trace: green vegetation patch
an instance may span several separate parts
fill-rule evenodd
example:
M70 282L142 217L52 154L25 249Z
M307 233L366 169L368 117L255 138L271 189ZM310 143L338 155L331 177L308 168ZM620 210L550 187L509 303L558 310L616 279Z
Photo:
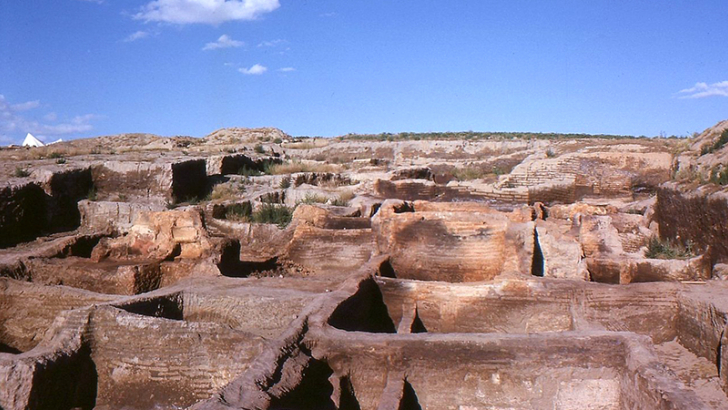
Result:
M15 177L26 177L30 176L30 172L26 169L21 167L16 167L14 174Z
M656 259L688 259L696 256L693 250L693 245L689 242L684 245L677 244L670 240L662 240L655 236L649 239L648 248L645 254L645 258Z
M258 223L274 224L281 228L285 228L291 221L293 213L293 209L285 205L269 204L262 204L256 211L252 213L252 221Z
M721 133L719 138L711 145L703 146L701 150L701 155L705 155L719 150L728 143L728 128Z
M320 194L307 193L304 198L300 199L297 203L309 204L324 203L328 202L329 198L327 196Z
M250 222L253 212L251 203L247 200L246 202L238 203L227 206L225 210L225 219L230 220Z

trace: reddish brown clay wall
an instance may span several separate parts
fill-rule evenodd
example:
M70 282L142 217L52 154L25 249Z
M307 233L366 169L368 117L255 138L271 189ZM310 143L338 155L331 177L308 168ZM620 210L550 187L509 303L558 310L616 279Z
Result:
M703 193L698 192L690 194L685 194L672 187L662 186L658 191L655 213L655 219L659 224L661 237L665 239L678 240L684 243L689 240L701 251L711 248L711 262L728 260L728 206L728 200L715 194Z

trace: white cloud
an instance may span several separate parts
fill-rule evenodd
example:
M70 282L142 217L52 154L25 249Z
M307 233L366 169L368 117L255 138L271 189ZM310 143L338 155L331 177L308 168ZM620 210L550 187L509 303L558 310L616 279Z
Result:
M244 42L236 40L234 40L227 35L223 34L214 42L207 43L201 50L212 50L224 48L232 48L244 46Z
M702 98L714 96L721 96L728 97L728 80L711 84L708 84L704 82L698 82L691 88L680 90L678 94L681 94L680 98Z
M272 12L281 6L278 0L154 0L142 7L140 12L134 15L135 19L151 22L163 22L177 24L192 24L197 23L217 25L227 21L253 20L266 13Z
M27 118L23 113L40 105L40 101L31 101L24 103L16 104L12 104L7 101L4 95L0 94L0 135L4 136L6 140L9 138L21 138L28 132L39 135L56 136L87 132L93 129L92 121L101 117L93 114L89 114L73 117L72 119L55 124L51 124L58 116L54 113L50 113L43 117L46 122L40 122L36 120Z
M277 71L282 72L291 72L295 71L295 68L291 67L285 67L277 70Z
M249 75L260 75L266 72L268 68L259 64L256 64L249 68L239 68L238 71L244 74Z
M258 47L274 47L281 44L287 43L287 41L285 40L279 39L275 39L277 40L265 41L258 44Z
M139 40L148 37L151 33L147 31L136 31L128 36L121 41L126 42L131 42Z
M324 13L319 15L319 17L333 17L337 15L335 12L330 12L328 13Z
M38 100L33 100L35 101L30 101L22 103L16 104L10 106L10 109L14 111L25 111L33 109L39 107L40 103Z
M100 4L104 3L104 0L78 0L81 1L92 3Z

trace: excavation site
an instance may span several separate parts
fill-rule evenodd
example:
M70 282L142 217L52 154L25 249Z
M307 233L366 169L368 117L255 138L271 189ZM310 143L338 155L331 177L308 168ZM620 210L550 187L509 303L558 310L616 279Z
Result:
M353 135L331 138L293 137L276 128L223 128L202 138L128 134L74 140L41 147L2 147L0 155L0 409L129 410L188 409L325 410L728 410L728 121L723 121L691 138L643 138L554 134L448 133Z

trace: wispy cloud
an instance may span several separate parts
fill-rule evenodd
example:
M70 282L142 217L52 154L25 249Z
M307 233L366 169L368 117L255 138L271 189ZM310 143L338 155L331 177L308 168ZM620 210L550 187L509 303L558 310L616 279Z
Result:
M728 81L716 82L718 83L709 84L702 82L698 82L693 87L679 91L680 97L678 98L689 98L693 99L698 98L704 98L714 96L719 96L728 97Z
M263 66L259 64L256 64L249 68L239 68L238 71L244 74L249 75L260 75L264 73L268 70L267 67Z
M136 31L128 36L121 41L126 42L132 42L149 37L151 33L148 31Z
M295 68L291 67L285 67L277 70L277 71L282 72L291 72L295 71Z
M319 14L319 17L325 17L323 18L333 17L337 15L335 12L331 12L327 13Z
M40 106L40 104L39 100L35 100L33 101L29 101L27 102L10 105L10 110L18 112L30 110L36 108Z
M231 48L242 47L244 44L244 42L233 39L227 35L223 34L216 41L208 43L201 49L205 51L225 48Z
M143 6L139 12L134 15L134 19L150 22L163 22L177 24L208 24L217 25L229 21L236 21L253 20L280 7L279 0L154 0Z
M80 115L64 121L56 123L57 115L54 113L49 113L43 117L44 122L40 122L36 120L28 118L26 112L40 106L40 102L36 100L17 104L12 104L6 100L5 96L0 93L0 134L7 140L13 138L14 133L18 139L28 132L40 135L51 136L56 136L88 132L93 129L92 121L102 117L92 114Z
M274 47L283 44L287 43L287 41L282 39L277 39L269 41L264 41L258 44L257 47Z
M80 1L92 3L100 4L104 3L104 0L78 0Z

